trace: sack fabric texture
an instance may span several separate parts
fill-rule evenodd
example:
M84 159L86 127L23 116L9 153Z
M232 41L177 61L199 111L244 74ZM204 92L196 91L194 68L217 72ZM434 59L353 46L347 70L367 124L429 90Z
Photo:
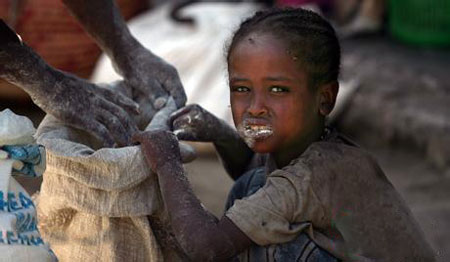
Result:
M160 244L163 240L157 239L153 225L160 225L167 222L167 214L164 209L156 174L152 173L145 161L139 145L119 148L102 148L98 140L86 132L67 126L48 114L41 123L37 132L37 142L46 148L47 165L40 192L36 199L40 231L44 239L49 242L52 249L60 261L147 261L180 260L176 252L166 245Z

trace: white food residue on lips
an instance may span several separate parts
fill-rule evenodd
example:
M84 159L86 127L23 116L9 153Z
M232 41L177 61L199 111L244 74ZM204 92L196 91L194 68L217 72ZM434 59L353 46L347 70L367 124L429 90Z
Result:
M238 125L237 129L240 135L244 140L247 145L251 148L252 148L256 140L261 140L266 138L272 135L273 133L272 127L269 125L263 125L251 124L245 121L244 122Z

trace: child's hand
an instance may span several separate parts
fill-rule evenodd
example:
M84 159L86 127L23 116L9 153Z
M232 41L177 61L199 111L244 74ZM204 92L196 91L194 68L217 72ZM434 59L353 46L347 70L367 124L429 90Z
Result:
M174 161L181 163L180 151L177 138L172 132L168 131L160 130L154 131L148 131L139 133L133 136L133 141L141 144L142 151L147 162L152 170L156 172L163 166L167 164L170 165L174 164Z
M212 114L196 104L191 104L172 113L170 117L169 122L175 135L181 140L208 142L214 142L221 138L223 127L226 123L222 121Z

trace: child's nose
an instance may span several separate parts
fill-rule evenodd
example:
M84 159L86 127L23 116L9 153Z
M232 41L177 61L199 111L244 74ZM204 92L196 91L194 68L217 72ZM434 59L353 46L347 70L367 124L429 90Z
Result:
M265 98L261 95L254 95L251 102L249 107L248 108L248 113L253 116L262 116L266 114L267 114L268 111L265 102Z

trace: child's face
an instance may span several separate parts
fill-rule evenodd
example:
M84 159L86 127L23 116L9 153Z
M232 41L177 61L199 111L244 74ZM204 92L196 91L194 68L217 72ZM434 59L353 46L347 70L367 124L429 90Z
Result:
M229 81L231 94L230 99L234 122L240 132L253 151L260 153L272 153L291 154L295 152L313 132L317 132L317 127L321 124L318 106L318 95L308 87L308 79L306 71L301 68L296 58L290 55L283 42L267 34L252 34L241 40L234 48L229 57Z

